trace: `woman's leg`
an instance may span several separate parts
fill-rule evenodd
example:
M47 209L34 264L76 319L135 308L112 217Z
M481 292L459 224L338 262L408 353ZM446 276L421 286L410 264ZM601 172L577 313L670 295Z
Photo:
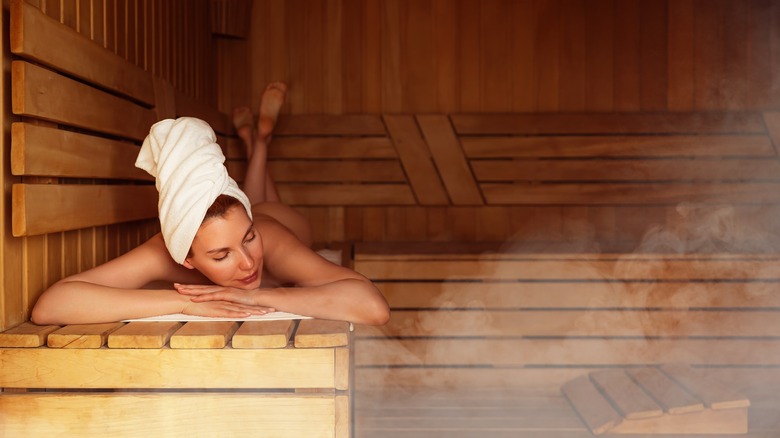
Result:
M268 85L264 91L261 100L257 122L254 127L250 124L238 125L248 110L251 118L251 111L246 108L240 108L234 111L234 120L239 136L246 146L248 163L247 170L244 180L243 189L253 206L253 213L258 214L265 214L274 218L286 226L297 235L300 240L307 244L311 244L311 229L307 219L297 211L281 203L275 185L267 168L267 151L280 109L284 101L287 86L283 83L275 82Z

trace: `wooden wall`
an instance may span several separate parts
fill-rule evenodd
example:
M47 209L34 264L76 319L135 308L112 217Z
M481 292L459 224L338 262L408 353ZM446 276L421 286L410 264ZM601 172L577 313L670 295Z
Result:
M225 111L238 104L256 104L267 81L284 80L290 84L288 101L283 110L287 114L354 114L573 113L611 113L761 111L780 109L780 0L254 0L249 41L224 41L233 56L222 64L219 78L251 83L251 94L222 93L220 104ZM568 206L511 202L472 206L453 203L428 207L417 197L414 205L298 205L315 223L317 240L397 241L502 240L513 236L552 237L557 240L592 240L600 237L631 234L635 240L656 227L678 227L681 215L676 205L630 208L586 205ZM738 223L773 223L780 211L775 207L754 206L747 208L724 205ZM234 57L242 50L249 50L249 60ZM272 160L286 154L272 148ZM447 169L437 169L443 180Z
M176 91L212 106L217 102L215 40L212 35L208 0L26 0L50 16L116 54L173 85ZM72 178L12 177L10 170L10 123L22 120L10 114L10 63L14 58L7 50L9 4L7 0L3 4L2 36L3 44L2 114L3 126L1 163L2 171L3 202L0 206L1 245L0 262L0 277L2 281L2 293L0 297L0 329L10 327L28 319L31 306L46 287L64 276L92 267L127 251L143 241L157 230L157 220L124 223L20 238L11 237L11 185L15 183L88 184L101 182Z

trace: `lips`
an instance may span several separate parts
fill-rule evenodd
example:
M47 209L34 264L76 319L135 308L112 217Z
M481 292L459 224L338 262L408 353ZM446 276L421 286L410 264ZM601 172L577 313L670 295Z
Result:
M242 279L239 279L240 282L244 284L250 284L258 279L258 271L255 271L254 273Z

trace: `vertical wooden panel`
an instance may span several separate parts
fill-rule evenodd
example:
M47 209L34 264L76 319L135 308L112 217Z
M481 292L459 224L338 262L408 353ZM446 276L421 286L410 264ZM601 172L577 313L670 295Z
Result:
M104 15L105 12L103 0L91 0L90 4L91 6L90 18L91 38L98 44L105 47L105 38Z
M534 65L533 61L536 35L534 9L534 0L519 0L510 2L509 13L512 17L513 24L511 28L511 53L508 61L511 67L511 91L512 111L529 112L535 110Z
M456 43L459 37L458 16L458 3L450 0L432 0L433 37L433 53L435 57L435 69L434 84L436 92L436 111L448 113L459 111L460 77L458 66L458 47Z
M719 109L721 105L721 91L718 85L722 79L722 44L720 44L722 37L722 0L707 1L697 0L695 6L694 36L695 40L694 65L695 103L695 109L705 110L710 109Z
M358 0L342 0L341 5L341 18L340 23L341 45L340 68L341 74L339 86L342 95L340 100L342 104L342 109L347 113L359 113L362 109L362 99L364 88L363 67L365 63L363 56L363 45L364 23L362 17L365 2Z
M639 30L641 25L640 16L640 0L621 0L615 2L615 61L614 106L616 111L635 111L640 109L640 63L639 59L640 49L640 39Z
M403 111L402 92L403 88L402 77L403 77L401 60L401 0L386 0L383 4L381 25L382 29L381 52L383 56L381 64L382 68L381 90L382 94L382 111L389 113L398 113Z
M640 48L641 52L640 67L640 106L642 110L651 111L662 111L667 109L668 72L667 67L667 25L668 19L667 15L666 2L661 2L654 0L643 0L641 7Z
M668 68L668 109L676 111L692 111L694 106L694 0L678 0L669 2L669 8L668 13L669 17L668 32L669 45Z
M749 4L747 22L747 74L747 80L745 102L745 108L756 108L760 109L769 108L771 104L767 90L772 88L772 57L771 53L772 17L770 13L772 5L771 0L751 0Z
M745 1L727 1L724 6L724 30L723 35L724 41L723 79L719 85L723 90L723 100L722 108L728 110L737 110L745 107L748 78L747 74L748 70L748 9L749 3Z
M559 55L560 68L559 83L559 107L561 111L578 112L585 110L585 95L586 49L585 45L586 39L585 26L586 8L584 0L560 0L560 11L561 29Z
M549 111L557 111L559 107L559 79L560 75L559 60L560 17L558 0L535 0L536 32L534 58L534 85L536 90L535 109L542 112Z
M615 0L595 0L589 2L585 11L586 19L586 31L585 42L586 46L585 87L585 103L587 111L611 111L613 107L614 55L614 16Z
M512 95L507 89L511 87L514 79L511 75L510 60L512 55L511 28L515 25L506 11L511 9L511 2L501 1L482 1L480 12L481 27L480 32L482 36L480 49L481 73L479 87L481 91L480 108L491 108L492 111L507 112L512 110Z
M383 105L382 99L383 93L382 84L383 80L382 61L382 42L383 28L381 24L381 0L369 0L364 4L363 23L363 39L364 43L362 48L363 70L363 111L369 113L378 113L382 111Z
M480 31L481 13L480 3L475 0L460 0L460 14L459 21L460 35L457 43L460 50L460 111L465 112L476 112L481 110L480 104L481 96L479 84L481 84L481 64L480 59L481 37Z

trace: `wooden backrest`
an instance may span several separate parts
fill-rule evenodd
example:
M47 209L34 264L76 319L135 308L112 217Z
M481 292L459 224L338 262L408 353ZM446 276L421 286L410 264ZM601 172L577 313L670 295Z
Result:
M134 166L140 144L155 121L180 116L194 116L208 121L217 133L220 144L227 145L233 129L226 115L175 89L167 83L44 14L41 10L23 1L13 1L11 9L11 51L20 58L12 62L12 111L21 120L12 124L12 173L22 177L22 183L12 185L12 227L14 236L28 236L152 218L157 215L157 194L150 175Z

